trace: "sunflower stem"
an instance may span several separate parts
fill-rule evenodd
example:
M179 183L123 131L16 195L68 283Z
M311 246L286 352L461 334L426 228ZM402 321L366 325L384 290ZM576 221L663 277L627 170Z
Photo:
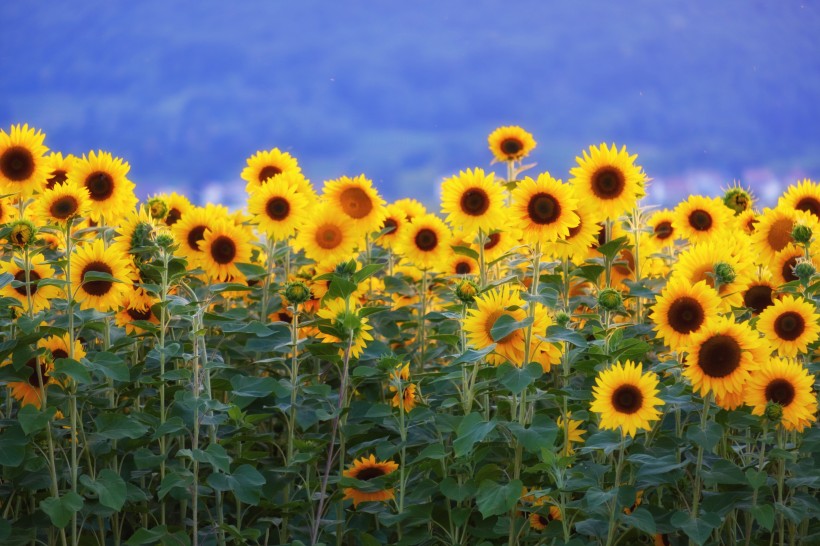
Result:
M763 429L761 439L761 445L757 468L758 472L762 471L765 459L765 455L767 443L768 428L769 420L764 418L763 425ZM746 519L745 534L745 546L749 546L751 538L752 522L752 518L749 514ZM751 510L754 510L757 501L759 488L754 488L751 506Z
M701 443L698 447L696 465L695 480L693 490L692 515L692 519L697 519L699 516L699 509L702 481L701 474L703 459L703 447ZM704 398L704 402L700 425L701 432L705 430L712 399L712 392L710 391Z
M608 527L606 546L612 546L614 537L618 527L615 521L618 504L618 493L620 488L620 484L624 458L625 446L625 434L621 428L619 451L617 463L615 469L615 479L613 488L615 493L611 506Z
M479 265L479 292L485 288L487 283L487 266L485 258L485 250L484 246L486 242L486 236L482 228L479 228L478 237Z
M777 484L777 500L780 507L777 511L778 513L778 529L779 545L784 546L785 542L784 525L784 517L782 508L784 504L784 485L786 460L783 456L779 461L778 467ZM786 446L785 437L785 430L781 424L777 429L777 445L780 450L785 450Z
M299 318L299 303L294 303L292 308L291 339L291 363L290 370L291 392L288 425L288 438L286 462L286 468L290 468L293 463L295 452L296 406L298 395L298 340ZM288 527L289 519L287 512L283 517L282 530L280 534L282 544L286 543L289 535ZM290 500L290 483L287 481L284 491L284 504L287 505Z
M427 269L421 271L422 275L421 281L420 304L420 315L418 320L419 338L419 363L418 368L420 372L424 370L424 362L426 343L425 337L426 335L426 323L425 319L427 311Z
M276 242L269 237L266 242L266 272L263 287L261 306L261 315L260 320L267 325L268 319L268 309L270 297L270 290L271 280L273 276L274 262L274 256L276 249Z

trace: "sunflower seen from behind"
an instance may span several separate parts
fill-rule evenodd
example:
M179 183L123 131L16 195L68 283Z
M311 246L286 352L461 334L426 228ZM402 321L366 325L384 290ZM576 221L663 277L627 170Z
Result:
M397 244L396 252L419 269L423 270L442 269L451 250L450 243L452 235L449 229L441 219L432 214L427 214L414 218L403 232Z
M619 152L614 143L610 148L603 142L600 146L590 146L589 153L583 151L583 157L576 157L577 167L571 168L570 173L573 177L570 181L575 190L575 197L580 201L588 201L599 214L599 220L606 218L615 219L633 209L637 204L638 200L645 195L644 186L647 178L641 167L634 163L638 155L629 155L624 145Z
M107 219L110 223L135 208L137 201L134 191L135 185L126 177L131 166L124 160L104 151L92 151L75 161L72 171L68 174L68 181L86 188L89 195L89 216L97 222Z
M749 380L745 390L745 401L752 409L752 414L764 416L768 404L777 404L783 409L780 423L786 430L801 432L816 421L817 403L817 394L813 391L814 377L805 367L793 360L774 357L770 359L757 370Z
M494 161L502 162L507 161L517 161L522 159L529 155L532 150L536 147L536 142L531 133L518 126L502 126L491 132L488 137L488 146L494 157Z
M346 217L350 228L356 231L359 237L363 237L380 230L386 214L385 203L374 187L372 181L363 175L353 177L343 176L337 179L326 181L323 188L322 199L334 210Z
M129 257L112 247L106 249L101 238L78 246L70 259L71 271L70 281L75 300L80 304L81 309L94 309L105 312L115 309L123 293L128 290L131 273ZM85 280L88 274L103 274L114 278L93 278Z
M808 347L820 338L820 327L818 323L820 316L817 312L815 304L798 296L786 295L764 309L760 314L756 326L757 330L765 336L778 355L786 357L794 357L807 351Z
M600 419L599 428L607 430L620 429L623 435L634 437L639 431L651 429L651 422L659 419L662 413L655 407L664 405L659 397L658 380L656 374L651 372L643 373L643 365L628 361L613 365L598 374L593 391L593 400L589 409L599 414Z
M4 130L0 130L0 190L4 194L20 194L24 198L28 197L36 191L41 191L45 186L49 175L48 164L45 155L48 149L44 144L45 134L26 125L12 125L8 133Z
M705 323L719 315L721 305L721 301L716 292L703 280L693 284L681 277L671 279L658 297L650 314L655 329L666 345L672 350L678 350L687 345L692 335L698 331Z
M354 461L343 473L344 477L366 482L389 475L398 469L399 465L392 461L377 461L373 454ZM343 500L352 499L355 508L361 502L382 502L394 499L394 488L387 488L377 487L365 489L354 487L345 487Z
M445 179L442 184L442 211L446 216L446 220L451 226L460 228L470 235L474 235L480 230L486 233L505 223L507 218L507 212L504 205L505 195L503 186L495 180L494 173L485 173L483 169L477 168L460 171L458 175Z
M572 189L554 178L548 173L542 173L535 179L526 176L511 193L512 199L510 218L514 225L522 231L524 241L532 245L542 242L554 241L568 237L570 229L578 225L580 220L575 212L578 204L572 193Z
M373 328L366 317L360 316L358 312L358 306L353 300L347 305L344 299L337 298L335 299L323 299L320 308L317 312L317 316L330 322L331 326L343 330L348 330L350 339L345 339L338 335L320 330L318 336L324 343L340 343L346 345L351 341L350 356L357 359L361 356L368 342L374 340L370 332ZM340 353L343 354L344 350L340 348Z
M305 221L307 214L308 201L305 195L299 193L294 185L289 184L288 180L292 175L287 172L272 179L252 193L248 201L248 212L259 229L271 239L277 241L282 241L292 237L300 226Z

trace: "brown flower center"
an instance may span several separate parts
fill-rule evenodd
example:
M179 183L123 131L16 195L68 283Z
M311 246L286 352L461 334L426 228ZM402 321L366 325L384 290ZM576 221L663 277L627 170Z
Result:
M53 171L52 175L47 179L46 189L52 189L55 185L64 183L68 178L66 170L59 169L54 171Z
M384 235L396 233L398 226L398 222L393 218L388 218L383 222L382 230L387 230Z
M195 251L200 251L199 244L204 238L204 233L208 226L200 225L195 227L190 230L187 236L187 242L190 248Z
M438 238L436 233L434 230L427 228L421 228L416 234L414 239L415 245L420 251L430 251L436 248L438 244Z
M462 194L460 201L461 210L465 213L472 216L480 216L486 212L489 208L490 202L488 194L482 188L470 188Z
M56 349L52 351L52 359L55 361L59 359L68 358L69 356L68 352L62 349Z
M787 246L791 241L791 234L793 226L793 221L787 218L781 218L772 223L772 224L767 235L767 241L771 249L776 252L781 250Z
M111 290L113 283L112 281L102 280L91 280L83 283L83 290L91 296L102 296L106 294ZM103 273L110 275L114 274L112 270L106 263L99 261L94 261L87 264L82 271L81 278L84 279L86 274L90 272Z
M567 240L571 240L572 239L581 231L583 224L583 219L582 221L580 214L579 216L579 222L577 226L569 228L569 232L566 238Z
M609 200L617 198L624 192L626 184L624 175L620 170L610 166L604 166L595 171L591 178L591 187L592 191L598 199Z
M28 383L33 387L40 388L41 386L40 378L37 371L37 358L32 358L26 362L26 366L30 368L32 371L28 378ZM41 359L39 366L41 375L42 375L43 384L47 385L50 380L45 364Z
M30 292L32 296L37 292L37 282L41 277L37 272L33 270L29 272L30 286ZM26 282L25 270L20 270L14 276L15 280L24 283ZM27 295L26 285L24 284L21 286L17 286L15 289L16 292L23 296Z
M731 374L740 366L741 358L741 347L735 339L727 335L721 334L717 334L705 341L700 348L697 365L706 376L713 378L722 378Z
M612 394L611 402L613 407L620 413L633 414L641 409L643 401L643 396L639 388L634 385L626 384L618 387Z
M744 306L753 310L754 314L758 314L774 303L772 297L773 291L771 287L767 285L756 285L749 288L744 295Z
M545 193L538 193L531 198L527 208L529 217L534 223L542 225L553 223L560 217L562 208L558 200L552 195Z
M677 332L683 334L689 334L699 329L703 323L705 318L705 313L700 303L694 298L686 296L677 299L670 305L667 314L667 319L670 326Z
M807 211L816 216L820 218L820 202L816 199L812 197L807 196L800 199L796 205L795 204L795 209L803 211Z
M290 212L290 205L287 199L277 196L268 200L266 204L266 213L271 220L281 221L287 218Z
M5 178L13 182L21 182L26 181L34 174L35 168L35 162L32 154L27 148L20 146L14 146L7 149L0 157L0 170Z
M793 270L797 263L797 256L794 256L786 261L782 266L781 273L786 283L787 282L791 282L799 279L794 273Z
M54 219L61 220L66 220L77 213L79 206L77 199L73 196L69 195L64 195L53 201L49 209L49 212Z
M787 341L793 341L802 335L805 330L805 320L798 312L790 311L781 314L776 318L773 324L773 328L778 337Z
M176 208L171 208L168 212L165 221L166 225L171 226L180 220L182 214L180 210Z
M711 214L704 210L698 209L693 211L689 214L688 219L690 226L697 231L707 231L712 227L713 221Z
M358 480L364 481L368 481L375 478L380 477L385 475L384 469L380 467L368 467L362 469L358 471L354 477Z
M133 320L138 321L148 321L151 319L152 315L150 308L146 308L146 310L141 310L129 307L125 309L126 314Z
M316 232L315 240L318 246L324 249L333 249L340 245L343 239L343 234L341 228L333 224L326 224L319 227Z
M365 217L370 213L373 208L373 203L371 199L363 189L356 187L350 187L341 192L340 197L340 204L345 214L355 219L360 219Z
M794 386L787 380L780 377L769 382L765 389L766 400L779 404L784 407L789 406L795 398L796 392Z
M654 227L654 233L657 239L664 240L668 239L673 233L673 229L672 225L670 221L663 221Z
M490 250L497 246L500 241L501 237L500 232L495 232L488 235L487 239L484 245L484 250Z
M517 155L523 150L524 146L523 142L517 138L513 137L509 137L500 142L499 146L503 154L504 154L510 157L513 157Z
M461 261L456 264L455 270L456 274L464 275L465 274L470 274L472 270L471 264L467 261Z
M88 190L91 198L96 201L104 201L110 198L113 194L115 188L113 179L109 173L100 171L97 171L88 176L85 181L85 186Z
M224 235L220 235L213 240L210 246L210 252L211 256L216 263L220 265L230 264L235 258L237 251L236 243L229 237Z
M617 259L613 264L613 269L620 274L628 277L631 276L635 268L635 263L634 256L631 251L624 249L619 254Z
M264 183L269 179L282 173L282 170L275 166L269 165L262 168L259 173L258 179L260 183Z

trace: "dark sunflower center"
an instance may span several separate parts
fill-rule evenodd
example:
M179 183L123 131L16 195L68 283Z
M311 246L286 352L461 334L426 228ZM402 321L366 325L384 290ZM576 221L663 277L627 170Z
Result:
M698 330L703 323L705 316L704 311L700 303L694 298L686 296L676 299L670 306L667 313L667 319L670 326L677 332L683 334L689 334L694 331Z
M104 201L110 198L114 192L114 181L110 174L101 171L97 171L88 176L85 181L85 186L88 190L91 198L96 201Z
M20 146L13 146L5 151L0 158L0 170L7 179L14 182L19 182L27 180L32 176L35 170L35 162L32 154L27 148Z
M794 222L787 218L783 218L776 221L772 224L767 235L767 241L772 250L779 251L786 247L792 241L791 234Z
M615 270L620 274L626 276L630 276L635 268L634 256L631 251L625 249L619 253L618 257L613 264L613 269Z
M434 230L427 228L422 228L416 234L414 239L416 248L422 251L430 251L436 248L438 244L438 238L436 233Z
M786 282L791 282L799 279L794 273L793 269L797 264L797 257L795 256L786 261L782 267L781 272L783 277Z
M698 209L690 212L688 219L690 226L697 231L708 231L712 226L713 222L711 214L703 209Z
M54 361L64 358L68 358L69 356L68 352L62 349L56 349L52 351L52 357Z
M398 223L395 219L391 218L387 218L383 223L382 230L389 230L384 233L387 234L394 233L398 227Z
M234 260L237 252L236 244L229 236L219 235L212 243L210 249L211 256L216 263L223 265L230 263Z
M639 388L634 385L621 385L613 392L611 400L613 406L619 413L632 414L640 410L642 406L643 396Z
M368 481L375 478L386 475L383 469L378 467L369 467L361 470L355 475L355 479L363 481Z
M171 226L181 219L181 211L175 208L171 208L168 212L165 221L166 225Z
M199 244L204 238L204 233L207 228L206 226L201 225L197 226L190 230L187 236L187 242L190 248L196 251L200 250Z
M91 280L83 283L83 290L87 293L93 296L102 296L106 294L111 290L113 283L112 281L102 280ZM104 273L110 275L114 274L112 270L106 263L99 261L94 261L87 264L82 271L81 278L85 278L86 274L90 272Z
M792 341L801 336L805 329L805 320L798 312L790 311L781 314L774 320L773 328L778 337L787 341Z
M569 228L569 232L567 237L567 241L575 237L581 230L583 225L583 220L582 222L580 215L579 217L579 222L577 226Z
M562 210L559 201L552 195L545 193L538 193L531 198L528 205L528 214L530 218L534 223L543 225L555 222L560 216Z
M276 221L282 221L288 217L290 210L290 205L287 199L277 196L268 200L266 206L266 214L272 219Z
M548 525L551 520L552 520L552 516L550 515L544 516L546 515L537 514L538 519L539 523L544 526Z
M598 224L599 230L597 233L597 246L602 246L607 243L606 231L603 224Z
M37 371L37 358L32 358L26 362L26 366L30 368L32 371L28 378L28 383L33 387L39 388L41 385L40 378ZM46 372L46 368L44 362L39 363L40 372L43 382L46 386L49 382L50 378Z
M620 170L609 166L605 166L598 169L591 177L591 188L593 193L600 199L608 200L617 198L623 193L626 183L624 175Z
M471 273L472 269L471 265L467 261L463 261L456 264L455 270L456 274L462 275Z
M53 201L49 209L49 212L53 218L60 220L65 220L76 214L79 206L78 202L74 196L69 195L65 195Z
M259 173L258 179L260 183L263 183L269 179L282 173L281 169L275 166L270 165L262 168Z
M817 216L820 217L820 202L816 199L812 197L802 197L795 206L796 210L807 211Z
M522 151L524 147L523 142L516 138L511 137L505 139L501 142L499 147L504 154L508 156L514 156L518 154Z
M741 359L741 347L735 339L727 335L719 334L710 338L702 344L699 352L697 365L705 375L714 378L722 378L727 376L734 372L740 365Z
M132 320L139 321L147 321L151 319L152 314L150 308L143 311L138 309L126 308L125 310L127 314Z
M500 232L494 232L489 235L484 245L484 250L490 250L496 246L500 241L501 237Z
M753 310L755 314L758 314L774 303L772 297L773 290L770 286L764 285L756 285L749 288L744 295L744 306Z
M460 204L461 210L465 213L472 216L479 216L485 213L488 209L490 205L489 197L483 189L479 188L471 188L464 192L461 197Z
M667 221L663 221L658 224L654 229L654 233L656 237L661 240L664 240L672 236L673 232L673 228L671 222Z
M766 400L779 404L784 407L789 406L794 399L796 394L794 386L788 380L781 378L772 380L766 387L765 392Z
M343 211L349 216L356 219L364 218L370 213L373 208L373 203L371 199L363 189L356 187L352 187L344 190L340 195L340 201Z
M326 224L318 229L316 233L316 241L317 245L324 249L332 249L337 247L342 242L343 236L341 229L337 226L332 224Z
M55 185L64 183L67 179L67 171L59 169L54 171L51 176L47 180L46 189L52 189Z
M39 274L33 270L29 272L30 286L30 292L33 296L37 291L37 281L41 278ZM15 280L25 283L26 279L25 270L20 270L14 276ZM24 285L15 287L15 291L23 296L27 296L27 292L25 284Z

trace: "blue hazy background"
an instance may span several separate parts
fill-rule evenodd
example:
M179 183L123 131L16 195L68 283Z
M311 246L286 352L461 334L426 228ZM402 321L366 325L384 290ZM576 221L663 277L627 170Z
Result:
M386 198L414 197L437 209L440 180L468 167L491 168L486 136L499 125L522 125L539 142L531 160L564 181L581 150L605 141L626 145L653 180L647 202L668 205L694 191L714 195L737 179L753 189L763 205L772 205L784 186L804 177L820 177L820 6L793 1L697 0L678 2L651 0L545 2L472 0L434 1L222 1L6 0L0 4L3 31L0 35L0 127L26 122L45 131L50 149L79 155L100 148L128 160L139 197L166 190L182 191L198 202L219 201L236 206L245 200L240 174L248 155L275 147L291 152L318 189L325 179L365 173Z

